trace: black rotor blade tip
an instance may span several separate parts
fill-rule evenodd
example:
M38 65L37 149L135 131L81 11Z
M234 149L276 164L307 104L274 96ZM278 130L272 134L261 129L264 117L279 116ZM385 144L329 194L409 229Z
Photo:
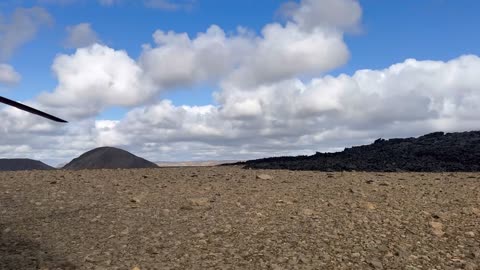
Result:
M17 102L6 98L1 96L0 97L0 102L14 107L19 109L48 119L54 121L62 123L69 123L65 120L61 119L57 117L41 111L23 104Z

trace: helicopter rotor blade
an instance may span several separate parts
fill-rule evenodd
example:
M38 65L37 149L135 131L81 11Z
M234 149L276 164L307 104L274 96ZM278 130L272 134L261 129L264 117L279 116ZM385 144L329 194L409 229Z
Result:
M38 110L23 104L17 102L6 98L1 96L0 97L0 102L14 107L27 112L38 115L45 118L49 119L53 121L64 123L68 123L68 122L64 120L54 116Z

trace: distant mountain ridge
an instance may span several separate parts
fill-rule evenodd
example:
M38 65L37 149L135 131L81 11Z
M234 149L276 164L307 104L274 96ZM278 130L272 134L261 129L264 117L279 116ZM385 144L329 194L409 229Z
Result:
M393 139L386 140L378 139L373 144L346 148L343 152L331 153L317 153L311 156L281 157L276 157L253 160L237 164L243 165L247 168L262 169L318 170L323 171L376 171L383 172L406 171L426 172L465 171L480 172L480 131L453 133L436 132L415 138Z
M53 170L56 169L40 161L36 160L20 158L16 159L0 159L0 171L12 171L33 170Z
M238 160L207 160L203 161L173 161L175 162L162 161L156 162L157 165L161 167L198 167L211 166L215 166L225 164L236 163L241 162Z
M158 166L152 162L137 156L127 151L118 148L110 147L100 147L89 151L81 155L65 165L63 169L73 170L90 169L124 169L147 168L158 168Z

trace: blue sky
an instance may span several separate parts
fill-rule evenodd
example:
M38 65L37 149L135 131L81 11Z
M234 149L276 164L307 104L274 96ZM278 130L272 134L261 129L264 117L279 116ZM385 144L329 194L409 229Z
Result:
M0 94L38 106L69 119L70 125L61 127L2 108L0 114L10 120L3 130L4 148L0 147L0 154L13 152L20 156L28 155L54 162L65 160L89 148L106 145L119 146L158 160L241 159L284 154L306 154L318 151L334 151L353 145L367 143L376 138L415 136L435 130L456 131L478 129L476 101L480 101L480 83L477 78L480 51L480 38L476 33L480 22L478 1L415 0L389 1L363 0L300 0L293 2L274 0L252 0L232 1L204 0L12 0L0 2L0 53L14 39L19 39L12 53L0 59ZM68 43L82 24L88 33L78 45ZM13 30L13 14L23 14L24 25ZM1 36L8 32L10 41ZM187 33L189 40L180 34ZM51 152L59 157L49 157Z
M57 83L50 68L56 55L60 53L70 53L75 50L65 48L66 27L88 21L104 43L116 49L126 50L132 58L137 58L141 52L141 44L152 43L152 34L157 29L186 32L192 37L208 28L212 24L217 24L227 32L234 31L239 26L244 26L259 32L264 25L272 21L283 21L278 11L283 2L276 0L249 0L235 1L197 0L191 9L175 11L147 8L138 1L124 3L114 6L103 6L90 0L85 2L70 4L57 4L47 3L39 5L38 1L9 1L2 8L2 14L8 14L18 7L42 6L51 13L55 21L54 25L41 30L35 38L18 49L9 61L23 77L22 81L8 92L2 91L8 96L21 100L34 98L42 90L51 91ZM476 34L480 19L477 12L480 8L480 2L471 0L459 1L426 0L388 1L365 0L361 2L364 12L361 32L348 34L345 38L352 55L348 63L330 72L332 74L346 73L351 74L359 69L382 69L409 58L440 60L448 60L463 54L480 54L480 37ZM178 105L204 105L212 102L211 94L217 86L205 85L175 90L164 95ZM100 118L118 118L127 110L116 108L103 113Z
M126 50L132 58L137 58L141 51L142 44L152 43L152 35L157 28L169 31L186 32L192 36L204 31L212 24L217 24L227 31L235 31L238 26L243 26L259 31L264 25L277 18L276 12L281 2L272 0L258 1L251 0L243 1L204 1L195 3L191 9L175 11L147 8L138 1L134 3L122 3L117 6L105 6L99 5L91 0L80 3L68 4L42 4L54 17L55 23L52 27L44 29L34 39L17 50L12 58L11 62L25 79L13 91L9 92L10 96L21 100L35 97L40 90L49 90L55 88L56 82L50 69L54 57L59 53L71 53L73 49L66 49L63 43L66 37L66 27L84 22L89 22L98 34L103 42L116 49ZM211 100L212 86L205 85L197 91L189 92L180 91L171 93L165 96L180 104L208 104ZM20 6L15 0L2 11L7 14L17 7L29 7L36 6L37 1L23 1Z

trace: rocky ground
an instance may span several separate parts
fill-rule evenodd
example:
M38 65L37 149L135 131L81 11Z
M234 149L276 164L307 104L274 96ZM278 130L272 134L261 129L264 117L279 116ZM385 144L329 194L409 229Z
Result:
M356 172L340 173L244 170L238 167L204 167L200 168L174 168L123 170L0 172L0 269L266 269L480 269L480 173L364 173Z

